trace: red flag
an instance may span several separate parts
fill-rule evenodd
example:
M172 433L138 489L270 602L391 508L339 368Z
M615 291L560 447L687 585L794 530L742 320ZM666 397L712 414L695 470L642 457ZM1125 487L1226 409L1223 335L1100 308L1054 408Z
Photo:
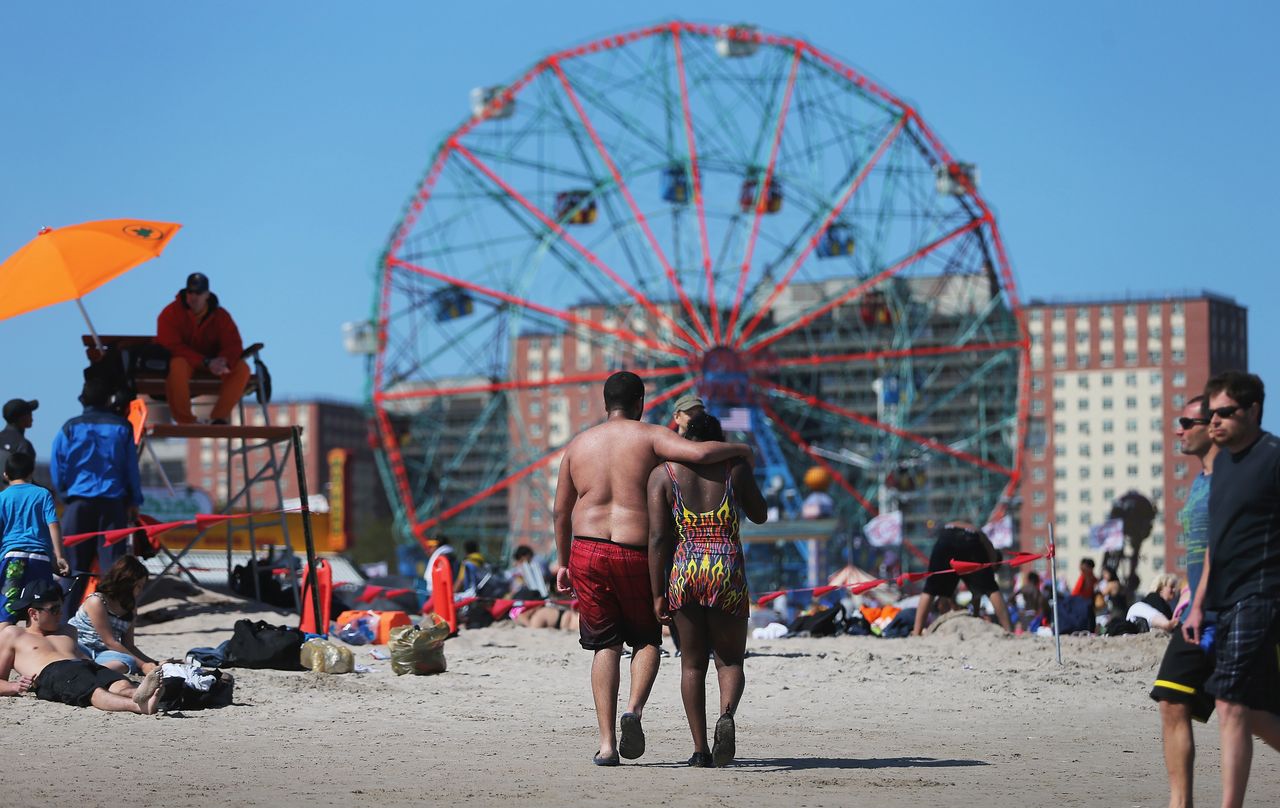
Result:
M816 587L811 594L815 598L819 597L841 588L834 585L827 585L825 586Z
M960 575L966 575L994 566L990 563L985 563L973 562L955 559L950 559L950 565L953 571Z
M909 582L915 582L926 579L935 573L927 572L919 572L917 573L904 573L898 576L897 581L897 585L901 587Z
M757 600L757 605L762 607L766 606L778 598L786 594L785 590L780 590L767 593L761 596Z
M849 588L851 594L857 595L878 587L887 583L886 579L876 579L852 585Z
M1012 567L1019 566L1036 561L1037 560L1046 557L1047 554L1041 553L1019 552L1005 562L1007 564Z

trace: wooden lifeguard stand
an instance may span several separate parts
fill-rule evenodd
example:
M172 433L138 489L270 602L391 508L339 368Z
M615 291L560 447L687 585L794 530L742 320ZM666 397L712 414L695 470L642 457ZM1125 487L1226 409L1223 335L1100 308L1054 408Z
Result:
M297 481L307 566L307 590L316 592L316 553L311 524L308 491L301 440L302 428L296 425L271 425L269 407L271 392L270 375L260 356L263 344L257 342L243 351L242 359L252 362L252 373L236 409L236 423L228 425L200 424L185 425L143 422L138 431L138 452L149 451L168 490L175 491L147 440L165 438L226 441L225 497L219 515L233 515L248 528L250 558L257 559L256 531L276 526L293 552L284 507L283 480L292 454ZM118 353L118 360L136 394L159 401L165 397L165 372L147 366L143 356L155 346L151 336L89 336L82 338L91 363L101 361L110 350ZM229 518L198 525L195 535L177 550L160 545L167 562L157 578L175 571L196 583L196 578L182 561L200 541L220 526L225 529L228 586L232 575L233 527ZM190 381L192 398L217 395L221 380L209 373L196 373ZM262 502L254 502L253 487L265 484L270 493ZM246 413L255 405L261 415L261 425L249 425ZM311 598L316 626L320 626L319 598ZM298 586L294 587L295 608L301 613L302 603ZM261 599L258 576L252 575L255 599ZM234 472L238 466L241 473L238 486Z

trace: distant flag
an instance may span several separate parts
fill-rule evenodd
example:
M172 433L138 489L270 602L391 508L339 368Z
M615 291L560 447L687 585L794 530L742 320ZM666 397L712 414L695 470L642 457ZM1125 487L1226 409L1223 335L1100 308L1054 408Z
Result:
M1013 546L1013 524L1011 515L1007 514L1001 518L983 526L983 531L991 541L993 546L998 549L1006 549Z
M903 516L901 511L882 513L871 520L864 526L864 534L871 545L877 547L895 546L901 543L903 530Z
M1119 519L1112 519L1091 527L1089 533L1089 544L1091 548L1107 551L1121 551L1124 547L1124 540L1123 521Z
M737 431L750 432L751 428L750 409L743 407L734 407L728 409L727 413L721 418L721 425L723 430L728 431Z

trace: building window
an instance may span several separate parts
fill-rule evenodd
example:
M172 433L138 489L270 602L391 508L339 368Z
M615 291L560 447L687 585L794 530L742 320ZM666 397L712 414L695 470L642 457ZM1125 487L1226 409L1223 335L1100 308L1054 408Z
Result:
M1087 489L1084 489L1079 492L1079 498L1080 502L1087 503L1091 502L1091 491Z
M1078 514L1078 520L1079 524L1086 527L1090 525L1090 518L1088 513L1082 512Z
M1090 445L1086 443L1087 444L1081 444L1078 448L1078 452L1079 456L1084 457L1089 457L1091 453L1090 450Z
M1155 349L1149 349L1148 352L1149 360L1154 363L1162 362L1162 351Z
M1110 501L1114 499L1115 495L1115 489L1111 488L1105 488L1102 495L1104 500Z
M1137 398L1134 396L1130 396L1126 397L1125 404L1126 408L1131 410L1137 407Z
M1067 361L1065 355L1055 355L1053 364L1056 369L1063 369L1067 367Z
M1174 475L1175 479L1184 479L1187 475L1187 464L1184 462L1179 462L1175 464L1174 471Z
M1173 375L1173 385L1176 387L1186 387L1186 374L1182 371L1176 371Z
M1175 497L1178 502L1184 502L1188 493L1188 488L1185 486L1180 486L1175 489Z
M1174 408L1180 411L1185 405L1185 397L1182 393L1177 393L1172 396L1172 404Z
M1151 442L1151 451L1156 454L1162 453L1163 449L1162 441L1160 439L1156 439Z
M1066 434L1066 424L1062 422L1055 422L1054 428L1055 434Z
M1138 378L1136 373L1129 373L1125 375L1125 379L1124 384L1129 387L1136 386L1138 382Z
M1039 445L1032 448L1032 454L1033 458L1039 460L1043 460L1045 456L1045 450L1043 446Z
M1114 403L1113 398L1109 397L1103 397L1101 406L1103 410L1109 410L1113 409Z
M1171 353L1171 360L1176 364L1182 364L1185 360L1185 355L1183 351L1179 350L1173 350Z
M1091 470L1089 466L1081 466L1078 470L1078 479L1083 480L1088 480L1091 475Z
M1036 392L1042 391L1044 388L1044 379L1040 376L1032 377L1031 384L1031 389Z
M1045 492L1040 491L1033 492L1032 500L1035 505L1040 505L1044 503L1046 499Z
M1126 473L1129 478L1133 478L1138 476L1139 472L1139 467L1136 465L1128 465L1126 469Z
M1158 371L1154 371L1150 373L1149 380L1150 384L1155 385L1160 385L1162 382L1162 374Z
M1066 479L1067 473L1066 469L1060 467L1055 469L1055 479Z
M1103 467L1103 474L1104 478L1114 478L1114 467L1109 465Z
M1124 360L1126 364L1132 365L1137 363L1138 356L1136 351L1124 351Z
M1138 446L1137 442L1130 442L1126 444L1126 451L1127 455L1132 456L1136 455L1138 452Z
M1114 444L1110 442L1103 443L1102 451L1104 456L1112 456L1114 453Z
M1163 464L1153 464L1151 468L1151 472L1153 477L1161 477L1163 473Z
M1078 424L1078 432L1083 435L1090 435L1090 422L1086 421L1080 421Z
M1159 410L1162 406L1162 397L1159 395L1152 395L1150 399L1150 405L1152 409Z
M1159 417L1155 417L1150 420L1150 428L1154 431L1159 432L1165 427ZM1136 429L1136 420L1133 427Z
M1104 365L1110 365L1114 363L1114 356L1113 352L1107 352L1105 351L1100 353L1100 363Z
M1066 454L1066 448L1060 445L1055 447L1054 451L1055 457L1064 457Z
M1046 476L1044 467L1037 467L1032 472L1032 478L1034 482L1043 482Z
M1031 412L1035 415L1042 415L1044 412L1044 401L1036 399L1031 402Z
M1033 525L1037 527L1044 527L1046 523L1045 515L1037 513L1033 515Z
M1181 324L1176 324L1170 327L1171 336L1176 337L1180 337L1185 336L1185 326Z
M1082 389L1088 389L1089 385L1089 376L1081 374L1077 376L1077 386Z
M1111 374L1103 374L1101 384L1105 387L1109 387L1113 386L1113 378Z
M1102 421L1102 431L1105 433L1110 433L1114 431L1114 422L1110 419Z
M537 401L534 401L529 404L529 414L532 416L540 416L542 409L541 403Z
M1078 411L1087 411L1089 407L1089 398L1079 398L1078 401Z

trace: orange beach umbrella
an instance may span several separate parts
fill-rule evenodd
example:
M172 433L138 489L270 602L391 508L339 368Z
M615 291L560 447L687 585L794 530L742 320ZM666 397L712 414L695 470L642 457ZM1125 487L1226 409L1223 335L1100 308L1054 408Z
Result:
M59 228L42 228L37 236L0 265L0 321L61 302L75 300L97 341L97 335L79 298L142 263L160 255L181 224L129 219L116 219L91 222Z

